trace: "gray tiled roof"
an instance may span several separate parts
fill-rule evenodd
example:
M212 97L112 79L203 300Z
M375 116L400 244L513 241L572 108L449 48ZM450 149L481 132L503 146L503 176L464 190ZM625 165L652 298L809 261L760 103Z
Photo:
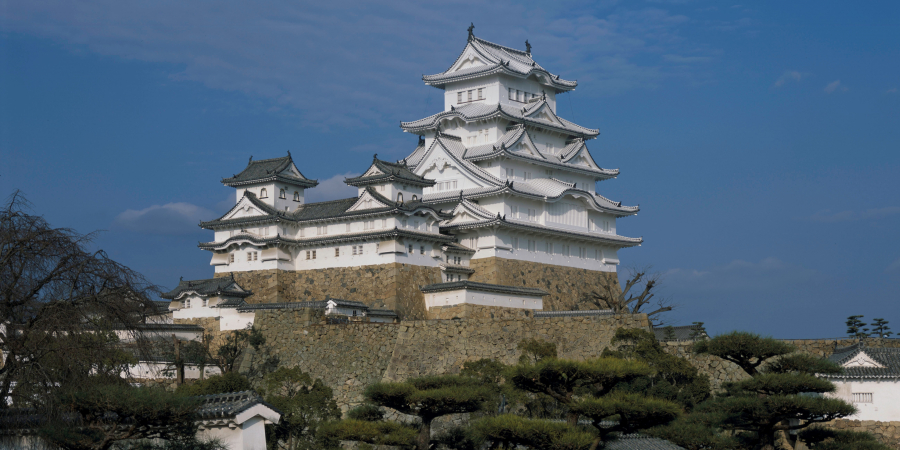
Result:
M276 310L299 309L324 309L326 306L324 301L304 301L302 302L286 302L270 303L248 304L243 305L238 308L238 311L243 312L250 312L260 310Z
M583 317L598 316L615 315L614 311L609 309L604 310L585 310L563 311L539 311L534 313L534 318L570 317Z
M599 134L599 130L587 128L573 123L567 120L557 117L558 121L551 121L535 116L529 116L529 113L533 113L534 109L522 109L502 104L489 105L485 104L468 104L457 108L452 106L450 111L444 111L425 118L409 122L401 122L401 128L405 131L413 133L422 133L436 128L442 119L449 119L458 118L468 123L500 117L508 120L542 128L575 136L580 136L584 138L594 138ZM537 104L546 103L543 100Z
M398 314L394 311L389 309L369 308L366 316L383 317L398 317Z
M549 295L549 293L541 289L516 286L510 286L484 283L469 281L455 281L457 282L438 283L420 287L421 291L426 293L435 292L441 292L453 290L464 289L476 291L516 295L525 295L542 296Z
M137 325L137 329L141 330L164 331L187 331L200 332L204 331L204 328L198 325L190 324L156 323L148 323L146 324L141 324Z
M243 290L232 277L218 277L220 278L180 281L178 286L171 291L160 295L164 299L174 299L183 293L188 292L195 292L201 296L210 296L215 295L237 297L243 298L251 296L253 291Z
M638 433L634 433L621 436L611 442L607 443L603 448L607 450L684 450L684 448L666 440L648 436Z
M417 175L410 170L405 162L401 163L391 163L377 159L377 156L370 167L366 172L367 173L374 168L380 173L345 179L345 183L352 186L363 186L387 182L395 182L406 183L418 186L433 186L435 181Z
M229 393L200 396L196 397L201 403L197 411L197 416L201 419L209 419L232 418L244 411L256 405L260 404L264 405L280 414L282 413L273 406L265 402L260 395L252 391L242 391Z
M241 172L231 177L222 179L222 183L228 186L238 186L269 181L279 181L308 188L316 186L318 184L317 180L311 180L305 177L296 167L293 162L289 152L288 156L254 161L251 159L246 168Z
M846 347L835 349L834 353L827 359L841 365L854 358L860 353L864 353L884 367L845 367L842 375L826 375L830 378L891 378L896 379L900 378L900 348L879 348L867 346L865 342L861 341L859 343Z
M654 327L653 331L657 340L663 341L670 340L684 341L691 340L695 340L691 336L698 327L694 325L685 325L687 326L658 327ZM668 333L668 329L671 329L674 337L669 338L665 337ZM702 335L707 336L704 332Z
M423 76L423 80L426 84L443 89L447 83L465 80L497 73L502 73L522 78L533 76L542 84L552 87L557 93L564 92L574 89L577 85L576 81L562 79L557 75L552 74L535 62L530 53L493 43L473 36L468 42L466 48L470 46L483 59L486 64L451 72L447 71L437 74ZM465 52L465 47L451 67L454 67Z
M566 170L591 175L603 179L616 177L619 173L619 169L597 169L583 165L570 163L573 157L583 150L594 164L598 166L588 151L583 139L575 138L564 147L559 155L549 154L539 151L523 125L517 124L507 128L507 132L494 143L471 147L465 152L464 158L471 161L479 161L497 158L509 158L522 160L544 166L559 168ZM516 146L521 142L527 143L530 148L534 149L535 154L523 151L515 151Z
M468 266L460 265L446 263L438 264L442 271L449 273L458 273L471 274L475 272L475 270Z
M307 203L299 206L296 210L289 212L276 210L258 199L253 192L245 192L245 197L267 214L255 216L250 216L233 219L225 219L228 213L217 219L200 223L200 227L209 229L222 228L230 228L276 222L289 222L294 223L311 222L348 217L355 217L380 214L411 213L417 210L429 210L439 217L446 216L439 210L421 200L399 203L386 198L375 190L367 187L366 192L388 206L377 208L363 209L347 211L360 200L356 197L315 203Z
M449 243L445 243L442 247L444 251L455 252L468 253L472 254L476 253L476 250L470 248L454 242Z
M498 226L526 232L531 232L539 234L550 234L572 239L600 242L622 247L629 247L641 245L644 239L640 238L634 238L616 235L579 232L547 227L501 217L494 217L493 219L458 223L441 226L441 230L449 232L464 230Z
M372 231L318 236L309 238L292 239L279 236L269 237L263 237L248 233L236 234L221 242L203 242L198 244L199 248L206 250L222 250L235 243L247 242L256 246L271 245L281 245L299 247L319 246L364 241L373 239L404 238L426 241L445 243L454 241L455 237L441 234L401 229L396 228L379 231Z

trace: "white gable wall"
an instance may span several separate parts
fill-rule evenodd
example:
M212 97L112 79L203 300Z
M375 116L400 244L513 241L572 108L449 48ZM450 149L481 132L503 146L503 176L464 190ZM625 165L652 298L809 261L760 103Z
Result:
M838 398L854 405L858 411L855 415L848 417L849 420L894 421L900 421L900 380L892 379L850 379L846 380L838 379L831 379L837 389L835 393L825 395ZM864 398L869 396L859 395L854 399L854 394L871 394L871 402L853 402L861 397Z

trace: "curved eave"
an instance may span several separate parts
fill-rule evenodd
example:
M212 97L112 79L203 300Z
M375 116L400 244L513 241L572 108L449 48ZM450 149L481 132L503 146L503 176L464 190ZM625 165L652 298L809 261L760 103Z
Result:
M283 222L293 222L292 220L280 215L260 215L258 216L252 216L235 219L217 220L204 222L200 222L199 227L205 229L214 230L226 228L229 228L240 225L253 225Z
M394 182L424 187L431 187L437 183L433 180L415 180L401 177L391 174L386 174L384 175L379 175L366 177L348 178L344 180L345 184L356 187L360 187L387 182Z
M281 175L275 175L273 176L251 180L231 181L231 178L226 178L221 180L222 184L231 187L237 187L247 185L278 181L307 188L311 188L318 185L318 180L302 180L280 176Z
M487 197L500 194L509 193L528 198L540 200L547 202L553 203L562 199L568 195L578 198L587 198L591 200L592 205L595 209L621 217L636 215L639 211L639 206L627 207L619 206L622 202L614 202L599 195L575 188L570 188L563 191L559 194L555 196L540 195L522 191L515 189L515 182L511 182L505 186L492 192L479 193L471 196L465 196L467 199ZM618 207L614 208L598 203L595 197L599 197ZM428 201L434 202L432 199Z
M449 232L490 227L503 227L530 232L538 234L552 234L573 239L577 239L586 240L594 242L600 242L622 248L638 246L642 244L643 238L633 238L622 236L608 236L570 231L545 227L541 226L536 226L506 219L501 217L485 221L480 221L463 223L445 226L441 226L441 230Z
M427 212L433 215L436 219L440 220L452 217L424 203L414 208L401 208L397 207L368 210L361 210L345 212L335 216L312 219L296 219L284 216L275 216L271 215L263 216L253 216L244 218L219 221L201 222L200 227L206 229L214 230L229 229L239 225L253 225L269 223L286 222L293 224L307 224L321 222L331 222L338 221L342 219L355 219L363 217L400 214L413 215L420 212Z
M513 152L506 149L499 149L495 152L470 158L466 156L466 160L474 162L483 161L503 157L519 160L556 168L560 168L583 174L595 176L598 181L615 178L619 175L619 169L604 169L598 170L571 165L563 163L556 163L545 158L531 157Z
M542 75L548 82L538 80L539 84L553 88L556 94L572 91L577 87L577 81L568 80L562 79L541 68L534 68L524 73L513 70L502 64L493 64L484 66L483 70L468 72L454 76L454 72L429 75L425 75L421 78L425 84L440 89L445 89L447 84L501 73L507 75L519 78L526 79L532 76Z
M361 240L393 238L409 238L444 243L455 242L455 237L439 234L418 232L396 228L382 231L320 236L312 238L291 239L278 236L271 238L262 238L247 234L236 235L221 242L198 243L198 247L204 250L217 251L225 250L232 245L249 244L256 246L273 246L306 247L310 246L336 243L357 242Z
M252 296L252 291L242 292L223 291L219 290L215 292L206 294L193 290L184 290L175 295L171 295L171 293L161 294L159 297L172 300L179 300L190 293L200 297L223 296L246 298Z
M513 122L518 122L528 126L550 130L571 136L577 136L583 139L592 139L599 135L599 130L589 129L580 126L568 121L567 122L575 126L582 128L584 130L573 130L564 128L553 124L535 120L528 117L520 116L515 116L507 113L499 107L486 115L468 117L457 110L445 111L437 114L430 117L430 123L414 126L410 124L419 121L409 122L401 122L400 127L406 132L417 134L417 133L434 130L440 121L449 118L458 118L468 123L500 117Z
M471 274L475 272L475 270L469 267L460 265L448 264L439 264L440 269L445 272L450 273Z

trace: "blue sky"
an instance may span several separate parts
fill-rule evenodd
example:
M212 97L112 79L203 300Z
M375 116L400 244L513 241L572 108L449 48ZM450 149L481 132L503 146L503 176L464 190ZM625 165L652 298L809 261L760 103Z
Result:
M354 195L341 182L345 175L365 170L371 154L400 159L413 149L417 137L400 132L398 122L422 118L442 109L441 91L422 85L420 75L444 71L463 48L470 21L479 37L521 49L528 38L536 60L552 71L580 83L577 91L560 97L559 114L602 133L588 145L601 166L622 169L620 177L597 186L605 196L642 207L640 215L619 221L620 234L645 237L644 246L620 252L624 268L650 265L664 274L662 293L681 306L669 317L677 325L703 320L713 333L741 328L788 339L843 336L843 321L851 314L885 318L900 327L900 3L869 1L864 9L845 2L757 2L741 4L709 1L415 2L120 2L0 1L0 194L20 188L51 223L85 232L102 229L95 244L164 287L173 287L179 278L211 277L208 254L195 247L212 236L195 224L225 212L234 193L218 181L243 169L248 158L278 157L290 150L305 174L323 182L310 193L313 201Z

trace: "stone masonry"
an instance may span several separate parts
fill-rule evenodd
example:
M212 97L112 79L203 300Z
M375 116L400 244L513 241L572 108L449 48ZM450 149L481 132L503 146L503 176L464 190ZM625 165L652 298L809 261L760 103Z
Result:
M612 283L618 286L618 277L616 273L604 272L532 262L491 257L471 260L470 265L475 271L470 280L480 282L513 286L519 286L543 289L551 294L543 299L543 311L554 311L600 309L590 301L591 293L599 290L607 283Z

